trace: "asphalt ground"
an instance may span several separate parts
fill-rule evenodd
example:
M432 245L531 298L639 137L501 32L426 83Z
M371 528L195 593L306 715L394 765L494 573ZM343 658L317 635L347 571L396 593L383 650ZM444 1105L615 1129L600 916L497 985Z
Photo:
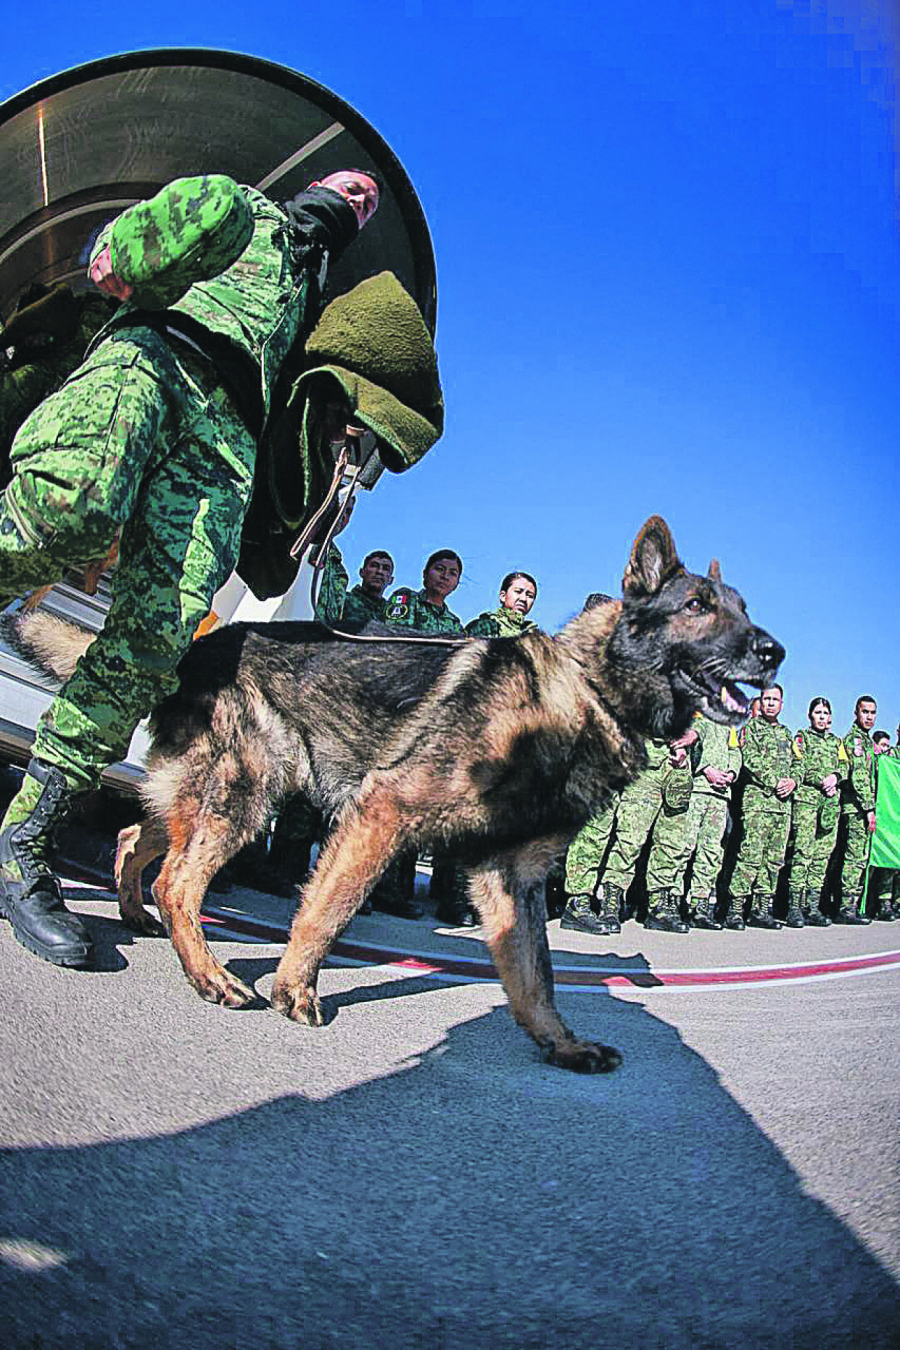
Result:
M0 976L6 996L0 1043L0 1296L3 1349L148 1347L152 1350L329 1347L831 1347L900 1345L900 1206L898 1202L900 925L667 936L628 922L617 938L597 940L549 925L560 1009L577 1032L619 1046L625 1061L615 1074L585 1079L550 1067L512 1021L476 930L443 930L431 915L413 923L378 913L355 918L319 981L329 1023L318 1031L293 1025L265 1005L293 903L242 889L208 898L206 927L219 958L261 993L259 1006L236 1013L205 1004L190 989L166 940L133 937L120 926L110 892L83 884L66 889L73 907L88 917L100 958L94 972L61 971L29 956L0 924Z

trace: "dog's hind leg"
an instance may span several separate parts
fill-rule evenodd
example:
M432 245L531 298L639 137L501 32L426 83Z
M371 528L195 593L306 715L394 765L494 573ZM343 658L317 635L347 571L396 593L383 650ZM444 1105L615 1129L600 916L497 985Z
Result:
M353 917L369 890L404 843L400 814L393 801L368 799L364 807L352 807L335 827L313 873L301 894L301 903L293 923L288 944L277 970L271 996L272 1005L287 1017L314 1027L323 1025L322 1009L316 991L319 968L334 941Z
M514 1019L538 1043L550 1063L582 1073L610 1072L622 1062L621 1054L610 1046L577 1039L560 1017L554 1003L552 966L546 932L546 914L542 887L538 887L524 851L520 854L507 854L469 872L471 898L481 918L493 961L502 981Z
M200 920L200 910L210 879L253 833L239 832L228 818L201 807L197 801L181 799L170 812L168 819L169 850L153 893L188 981L204 1000L232 1008L244 1007L256 999L255 992L220 964L207 945Z
M168 844L168 834L164 822L153 818L148 818L133 826L123 829L118 836L115 870L120 915L126 926L137 932L153 936L165 936L166 929L144 906L142 883L143 869L165 852Z

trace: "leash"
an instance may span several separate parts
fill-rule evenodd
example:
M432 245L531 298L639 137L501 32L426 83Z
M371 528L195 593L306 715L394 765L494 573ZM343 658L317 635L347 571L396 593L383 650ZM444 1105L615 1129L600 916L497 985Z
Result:
M309 560L311 566L310 599L314 613L318 600L327 553L349 504L354 500L360 477L377 451L374 435L364 458L362 453L366 434L365 430L348 426L342 447L336 461L333 477L325 498L289 551L292 558L301 558L316 534L317 527L332 509L332 519L321 542L311 554ZM362 643L417 644L463 646L471 640L467 637L386 636L348 633L316 620L328 632L342 641ZM340 510L334 510L335 501L340 502Z

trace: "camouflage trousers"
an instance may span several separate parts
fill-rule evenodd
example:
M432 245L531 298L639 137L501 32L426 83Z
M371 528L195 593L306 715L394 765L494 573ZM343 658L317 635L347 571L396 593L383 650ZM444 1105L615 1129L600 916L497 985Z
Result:
M837 841L838 823L837 818L831 827L823 828L820 822L818 806L814 803L795 802L793 806L792 823L793 850L790 874L790 888L800 890L812 890L818 897L824 885L828 863Z
M567 895L593 895L597 884L598 876L612 832L619 798L615 798L609 806L591 818L582 828L570 845L566 857L565 888Z
M743 824L744 831L731 880L731 892L734 897L747 897L755 891L763 895L775 895L780 871L784 864L791 819L789 810L779 811L759 811L744 815Z
M675 811L665 803L661 784L639 780L623 790L616 814L616 835L601 880L627 891L633 879L642 848L652 831L652 841L646 879L648 893L673 887L678 875L683 873L687 808Z
M680 891L688 864L693 856L693 866L688 904L693 908L711 896L715 904L715 893L724 853L724 838L728 815L728 801L711 793L694 790L692 794L685 827L683 865L676 879L676 889Z
M843 813L841 821L840 832L843 849L843 860L841 880L842 904L860 896L863 888L871 838L866 816L857 811Z
M217 590L235 566L252 480L256 444L205 360L144 327L124 327L105 339L58 391L41 403L23 423L11 448L14 476L0 500L0 604L60 578L66 569L104 556L119 533L119 564L111 580L112 604L101 632L40 721L33 755L59 768L73 788L93 787L102 768L125 755L136 723L177 686L176 668Z

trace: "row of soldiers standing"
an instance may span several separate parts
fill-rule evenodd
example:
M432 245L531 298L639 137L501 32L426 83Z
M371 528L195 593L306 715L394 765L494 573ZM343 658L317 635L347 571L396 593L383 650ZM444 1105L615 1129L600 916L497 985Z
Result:
M566 861L566 903L561 926L602 936L618 933L641 856L647 844L645 927L684 934L693 928L743 930L747 924L769 930L783 927L776 913L776 890L789 855L786 922L789 927L825 926L833 922L823 905L829 863L838 846L843 850L838 903L832 907L836 923L869 924L866 907L888 922L900 916L894 908L896 877L879 878L874 904L864 902L869 839L875 828L875 765L879 752L900 757L900 745L875 744L872 734L877 707L869 695L857 700L853 724L842 740L831 732L831 707L826 698L813 699L809 709L810 728L793 735L779 720L784 693L778 685L763 691L754 715L739 734L698 714L692 728L678 742L647 741L647 768L605 810L591 820L571 844ZM726 863L726 843L730 832L733 843Z

